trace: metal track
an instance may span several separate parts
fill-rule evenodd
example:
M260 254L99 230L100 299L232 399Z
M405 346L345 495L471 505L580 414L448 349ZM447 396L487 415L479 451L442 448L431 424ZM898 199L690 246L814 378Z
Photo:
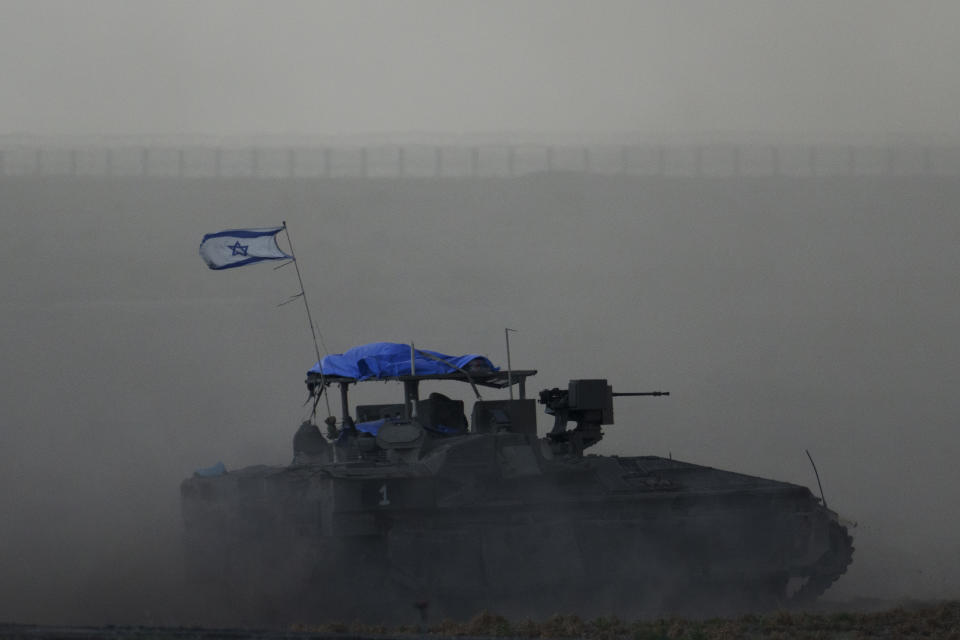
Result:
M823 555L813 567L813 571L804 585L788 600L789 604L805 605L811 603L826 591L839 577L845 573L852 561L854 549L853 540L846 528L836 522L832 522L830 528L831 550Z

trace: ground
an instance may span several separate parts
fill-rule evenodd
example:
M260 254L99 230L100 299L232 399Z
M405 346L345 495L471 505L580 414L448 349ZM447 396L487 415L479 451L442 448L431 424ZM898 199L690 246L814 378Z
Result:
M960 640L960 601L947 601L934 603L907 603L878 611L792 612L782 611L769 614L707 620L669 619L629 622L616 619L602 618L586 621L572 615L557 615L543 621L512 621L488 612L482 612L467 622L444 621L430 625L422 632L416 625L393 628L361 623L333 623L317 626L292 625L282 629L218 629L195 627L53 627L18 625L0 625L0 637L5 640L38 639L77 640L89 638L163 640L172 639L263 640L307 638L355 639L366 638L376 639L425 637L434 640L445 638L585 638L591 640L666 640L775 639L782 640L815 638L825 640L891 638L927 638Z

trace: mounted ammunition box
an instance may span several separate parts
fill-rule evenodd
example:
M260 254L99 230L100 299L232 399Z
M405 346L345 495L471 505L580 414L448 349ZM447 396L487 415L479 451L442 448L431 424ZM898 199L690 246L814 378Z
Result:
M506 431L536 436L537 430L535 401L531 398L521 400L479 400L475 402L472 415L471 424L472 431L476 433L495 433L501 431Z

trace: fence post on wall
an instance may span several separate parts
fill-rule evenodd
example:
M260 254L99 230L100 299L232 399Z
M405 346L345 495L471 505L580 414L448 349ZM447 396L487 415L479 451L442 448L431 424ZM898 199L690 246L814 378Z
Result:
M345 157L337 170L332 148L308 147L228 148L236 157L232 161L221 147L108 146L53 149L41 146L13 150L0 148L0 176L57 174L66 176L101 175L177 176L210 175L199 156L188 165L188 151L207 156L212 152L216 177L245 174L244 161L248 155L250 177L295 177L307 174L329 177L346 175L408 177L412 175L431 176L429 155L433 149L433 175L516 176L537 165L542 151L545 171L556 172L565 168L586 173L619 171L620 175L650 174L656 161L656 175L736 176L758 175L815 177L837 175L855 176L870 172L888 176L954 174L952 146L884 146L862 147L845 142L838 146L774 144L756 146L731 142L701 145L590 145L538 144L532 148L507 142L494 146L413 146L353 147L342 150L353 159L357 153L358 169ZM769 174L762 168L769 148ZM323 169L314 168L322 152ZM313 160L297 158L304 153L312 154ZM673 158L670 153L678 153L685 157ZM787 149L786 166L782 151ZM454 164L447 163L452 152Z

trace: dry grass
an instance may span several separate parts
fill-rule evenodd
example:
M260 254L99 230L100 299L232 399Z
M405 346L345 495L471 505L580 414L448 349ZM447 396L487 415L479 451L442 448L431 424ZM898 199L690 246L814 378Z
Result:
M787 640L814 639L831 640L910 639L914 638L960 640L960 602L946 602L918 607L902 607L874 613L839 612L826 614L782 611L765 615L748 615L737 618L705 620L690 620L678 618L630 622L612 618L585 620L573 615L557 615L539 622L529 620L513 621L486 611L465 622L446 620L430 625L425 637L578 638L593 640ZM391 629L381 626L356 623L295 627L293 631L308 631L316 633L342 633L367 636L409 634L422 635L417 628L408 626Z

